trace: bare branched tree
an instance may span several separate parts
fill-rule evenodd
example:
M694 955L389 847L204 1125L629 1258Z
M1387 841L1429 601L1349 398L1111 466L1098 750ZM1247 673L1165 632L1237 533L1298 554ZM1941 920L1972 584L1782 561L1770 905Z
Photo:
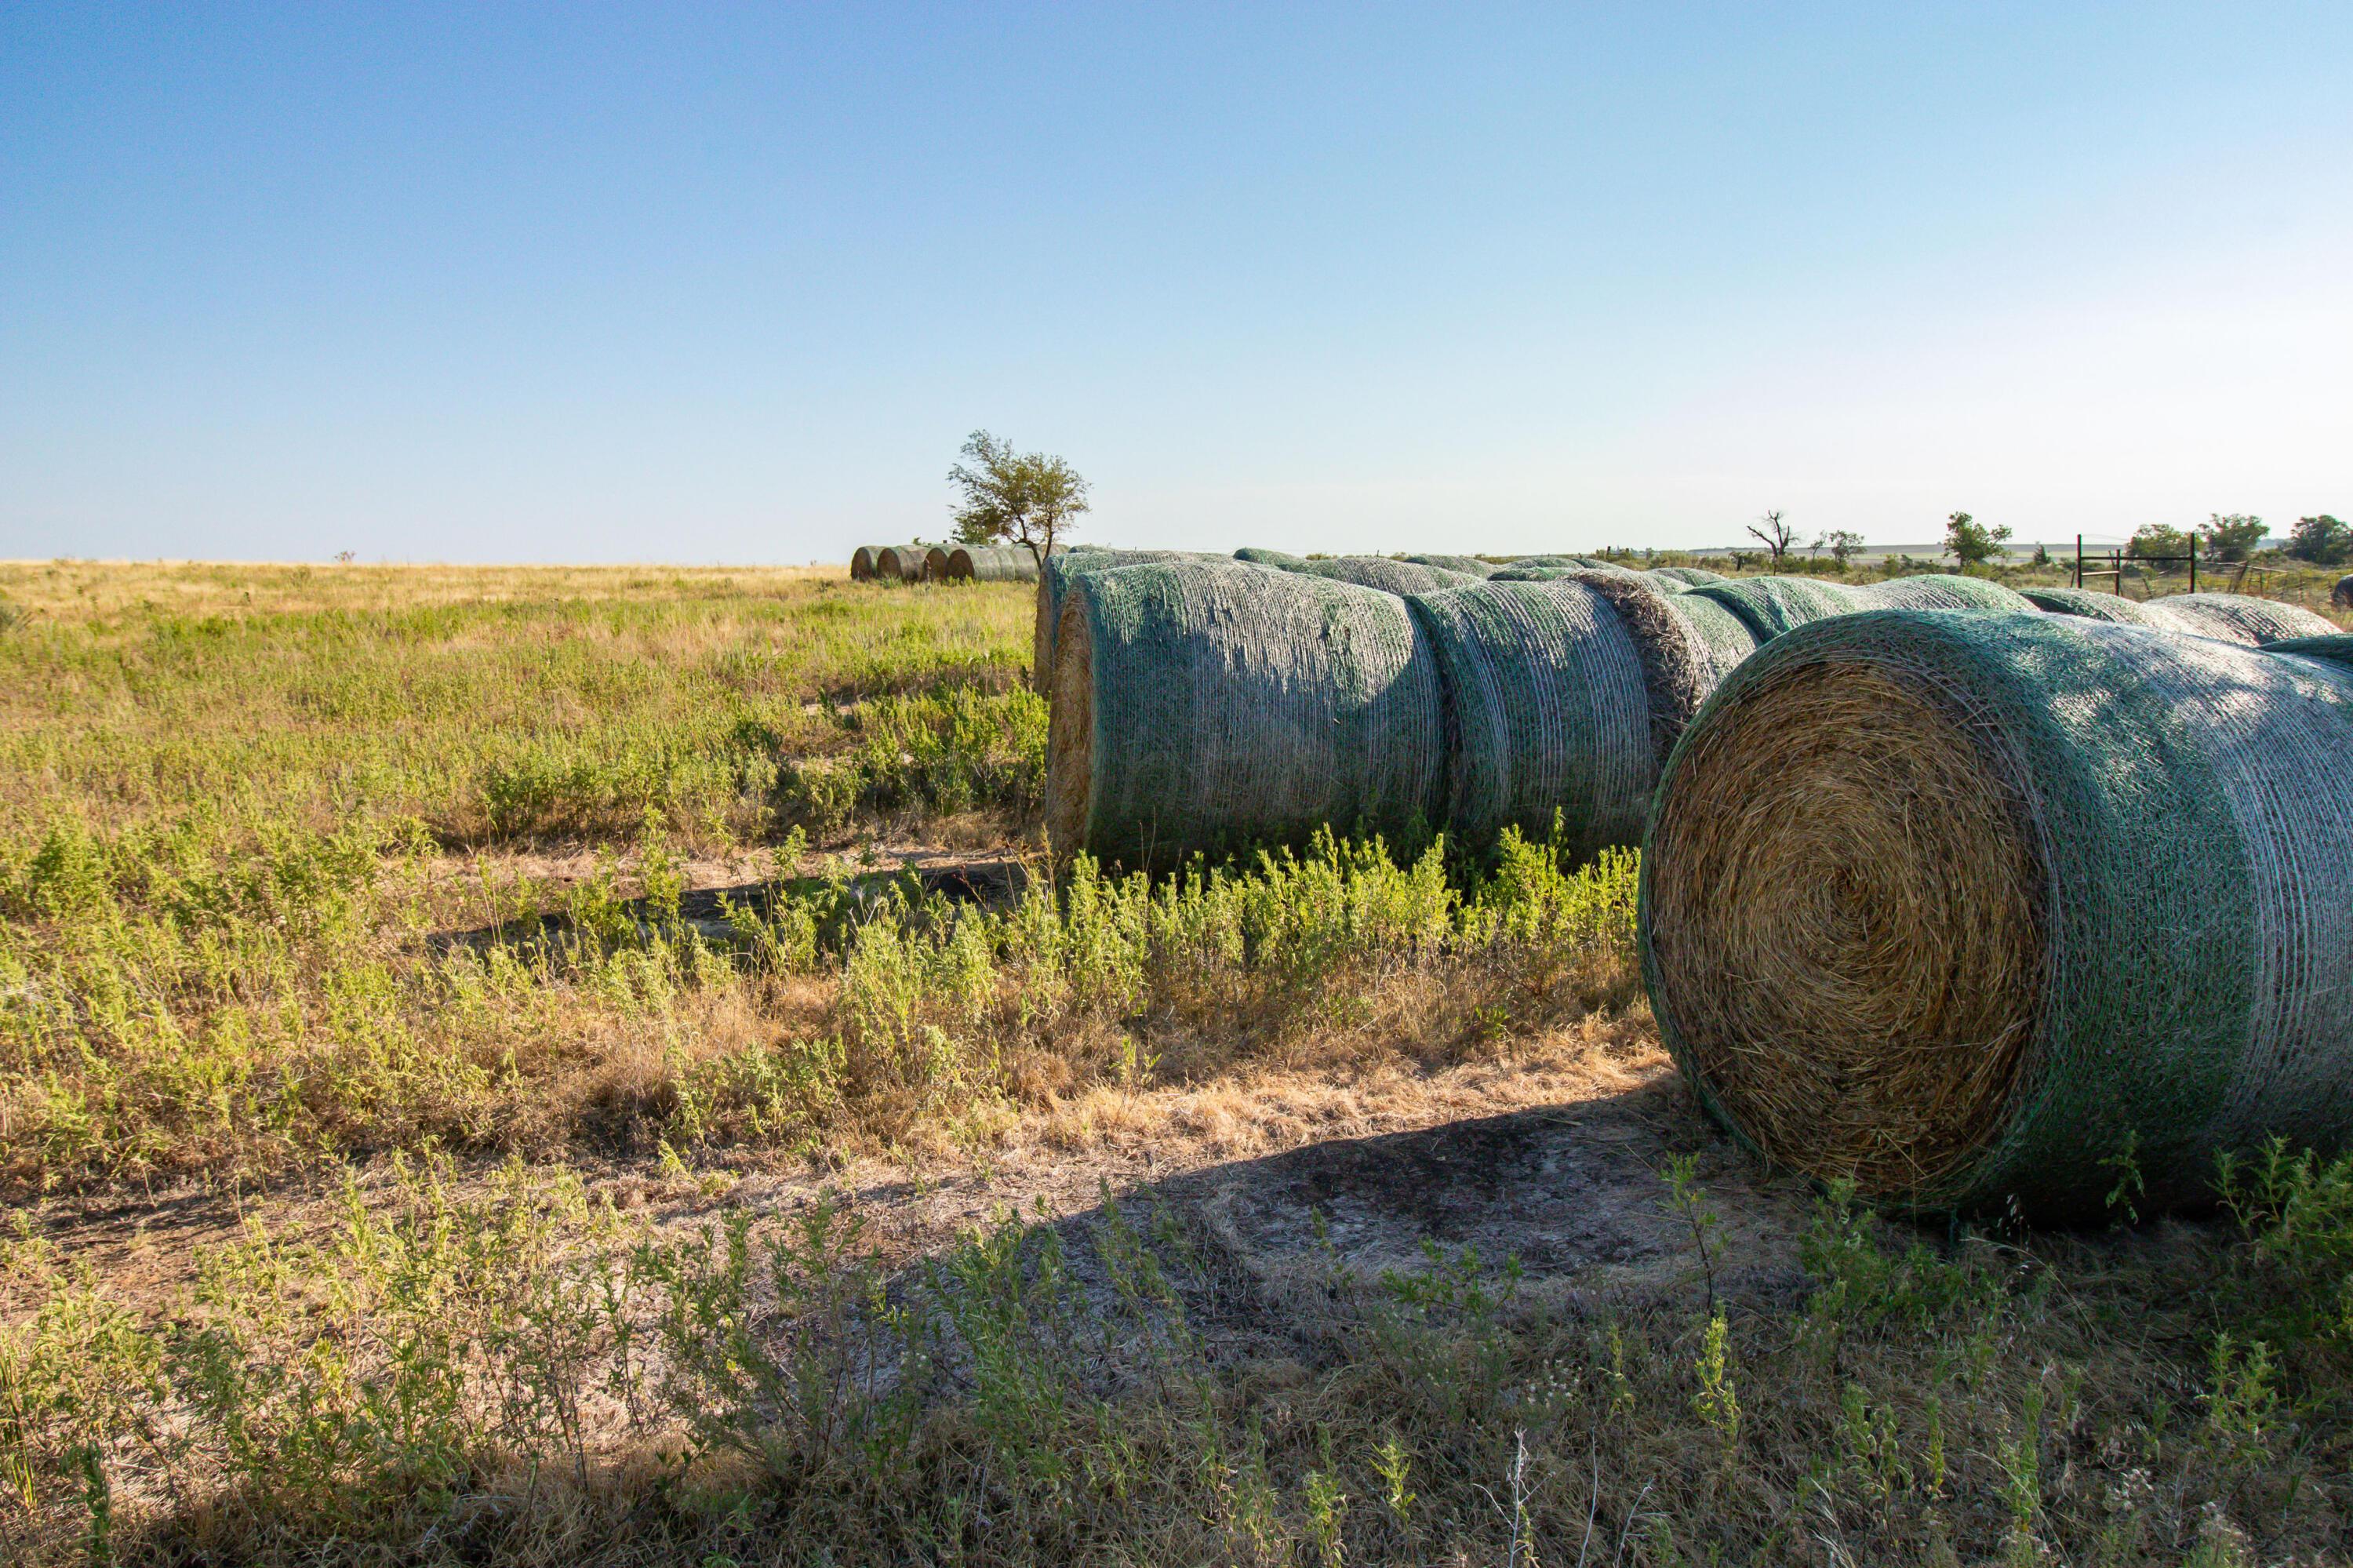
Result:
M1786 523L1782 511L1773 510L1764 514L1757 524L1750 525L1747 531L1765 544L1769 553L1772 565L1778 569L1794 538L1794 530Z

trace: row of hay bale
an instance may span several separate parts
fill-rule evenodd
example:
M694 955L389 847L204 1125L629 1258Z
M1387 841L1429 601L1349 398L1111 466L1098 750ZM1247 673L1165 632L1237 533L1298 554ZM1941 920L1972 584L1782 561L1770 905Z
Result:
M1855 588L1799 577L1672 584L1621 568L1546 568L1409 579L1363 567L1172 557L1072 559L1040 585L1041 638L1051 635L1048 830L1057 846L1145 867L1303 838L1322 827L1401 836L1441 829L1464 844L1561 825L1567 849L1644 843L1640 931L1645 977L1662 1033L1705 1106L1769 1160L1895 1204L2073 1216L2096 1209L2129 1169L2147 1204L2209 1192L2217 1153L2281 1135L2329 1147L2353 1133L2353 639L2294 606L2210 594L2146 604L1938 576Z
M1052 701L1047 798L1050 835L1059 850L1144 867L1306 839L1322 826L1411 838L1437 831L1476 851L1513 827L1581 853L1640 841L1660 764L1702 700L1761 642L1806 620L1890 605L1951 604L2033 613L2017 593L1971 578L1913 578L1857 589L1788 578L1694 583L1617 568L1546 569L1544 577L1480 578L1408 562L1344 559L1300 569L1167 553L1158 557L1079 554L1050 564L1039 589L1035 654Z
M1025 546L927 546L916 544L904 546L861 546L853 552L850 563L851 580L941 581L944 580L1035 581L1039 574L1035 555Z

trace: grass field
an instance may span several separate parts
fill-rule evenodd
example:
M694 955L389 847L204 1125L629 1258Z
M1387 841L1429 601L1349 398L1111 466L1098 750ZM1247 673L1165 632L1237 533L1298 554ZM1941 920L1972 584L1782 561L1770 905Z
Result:
M1658 1051L1631 959L1631 857L1577 866L1522 841L1477 868L1346 843L1150 885L1079 867L1055 886L1036 854L1045 710L1024 683L1031 600L1021 585L849 586L839 572L57 565L1 565L0 1011L0 1545L9 1562L925 1563L2345 1563L2353 1508L2353 1171L2293 1158L2242 1173L2225 1213L2133 1224L2133 1171L2117 1169L2114 1229L2064 1234L1899 1225L1752 1168L1694 1114Z

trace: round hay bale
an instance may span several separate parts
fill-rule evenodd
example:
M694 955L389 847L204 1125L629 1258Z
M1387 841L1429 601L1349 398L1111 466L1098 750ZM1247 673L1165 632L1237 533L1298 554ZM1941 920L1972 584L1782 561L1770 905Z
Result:
M1695 587L1687 597L1713 601L1740 619L1761 641L1770 640L1793 627L1827 617L1848 614L1871 607L1854 588L1795 577L1760 576Z
M1466 556L1438 554L1419 554L1404 556L1404 560L1413 564L1451 571L1483 579L1493 575L1498 568L1494 563Z
M2353 609L2353 574L2349 574L2338 579L2332 588L2331 597L2331 606L2342 609Z
M1700 586L1730 580L1723 575L1703 568L1689 567L1664 567L1651 568L1652 575L1670 578L1690 586Z
M850 577L853 581L870 580L877 575L876 557L881 546L861 546L855 549L850 560Z
M1491 580L1416 597L1409 601L1435 657L1446 698L1448 770L1445 822L1451 839L1475 850L1489 847L1508 825L1542 841L1559 821L1566 846L1580 853L1639 839L1657 771L1644 664L1630 630L1605 597L1586 583Z
M945 546L934 546L926 548L923 556L923 579L928 581L944 581L949 577L949 551Z
M1442 779L1444 730L1437 669L1404 599L1369 588L1303 574L1172 561L1125 565L1069 579L1057 635L1048 746L1047 829L1052 850L1146 869L1178 864L1197 853L1217 857L1254 846L1305 843L1321 827L1409 840L1436 823Z
M927 546L917 544L883 546L875 555L875 575L880 578L913 582L923 581Z
M2150 625L2253 647L2291 638L2331 635L2340 630L2324 617L2297 606L2256 597L2222 593L2199 593L2166 597L2143 603Z
M2027 614L2039 613L2037 607L2021 594L2003 585L1982 578L1949 574L1926 574L1887 579L1858 588L1856 593L1867 608L1908 609L1962 609Z
M1282 551L1261 547L1245 547L1233 552L1234 558L1244 563L1275 567L1285 570L1302 570L1309 564L1304 557Z
M975 564L976 551L981 547L960 545L947 551L946 564L944 575L947 580L970 580L976 576Z
M2029 588L2021 590L2022 597L2046 612L2125 624L2149 624L2149 620L2138 603L2116 595L2067 587Z
M1029 547L1018 544L987 547L972 553L972 574L978 581L1036 581L1039 576L1038 558Z
M2272 655L2289 655L2327 660L2340 664L2353 665L2353 633L2338 633L2330 635L2283 640L2263 645L2263 652Z
M1893 610L1835 617L1792 630L1746 661L1705 705L1668 762L1642 859L1639 929L1645 979L1662 1034L1703 1103L1743 1140L1781 1166L1820 1179L1851 1178L1871 1198L1934 1212L2016 1206L2036 1218L2094 1218L2128 1157L2157 1203L2199 1200L2210 1191L2217 1151L2250 1149L2274 1134L2333 1150L2353 1130L2353 673L2329 662L2082 618Z
M1472 575L1379 556L1347 556L1308 562L1301 570L1306 574L1371 588L1399 596L1434 591L1482 580Z
M1125 565L1183 560L1225 561L1226 557L1206 556L1194 552L1113 550L1091 547L1050 556L1037 578L1039 584L1033 624L1033 660L1031 678L1034 689L1050 695L1054 642L1063 600L1071 584L1083 576Z

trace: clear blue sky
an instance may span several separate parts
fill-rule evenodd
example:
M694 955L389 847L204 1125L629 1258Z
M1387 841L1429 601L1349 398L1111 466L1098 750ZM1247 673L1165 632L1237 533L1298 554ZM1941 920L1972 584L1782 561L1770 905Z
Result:
M2353 5L1355 6L961 7L0 5L0 556L509 560L840 561L856 542L944 531L947 466L976 426L1067 455L1095 482L1098 537L1204 547L1528 549L1725 542L1765 507L1890 543L1931 538L1957 506L2036 539L2237 511L2353 514Z

